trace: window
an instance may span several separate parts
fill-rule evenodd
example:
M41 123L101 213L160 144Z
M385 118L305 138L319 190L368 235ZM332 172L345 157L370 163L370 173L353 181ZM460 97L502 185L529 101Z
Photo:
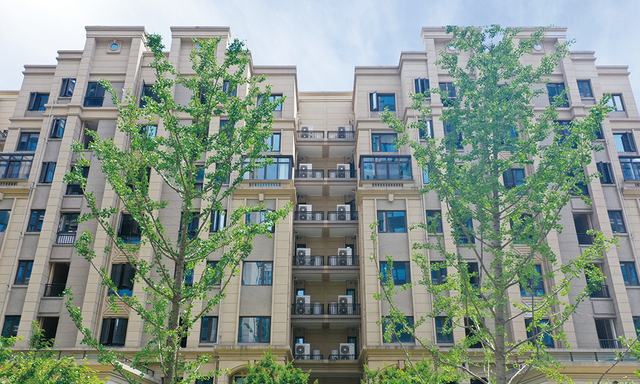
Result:
M132 293L134 284L135 270L131 264L127 263L123 263L121 264L113 264L110 277L112 281L117 289L117 294L121 296L132 296ZM110 290L108 294L113 296L114 292Z
M429 182L429 167L427 163L423 169L423 182L424 184L428 184Z
M633 316L633 320L634 326L636 333L637 336L640 336L640 316Z
M610 99L608 103L608 105L614 107L614 111L625 111L624 105L622 99L622 95L620 94L612 94Z
M94 140L94 138L91 133L97 133L97 125L95 124L89 123L85 123L83 129L83 148L86 150L90 149L91 142L92 144Z
M621 346L617 339L614 323L614 319L594 319L598 338L600 343L600 348L620 348Z
M272 285L273 269L273 262L243 262L242 281L242 285Z
M213 274L210 278L208 284L209 285L218 286L216 285L221 285L222 279L224 272L225 271L220 271L216 274L215 270L218 264L218 261L207 261L206 265L207 269L207 273L211 273Z
M436 335L436 342L439 344L449 344L453 343L453 336L452 323L450 319L446 317L435 317Z
M52 183L56 165L56 162L43 162L43 166L41 172L39 180L40 183Z
M21 316L5 316L5 320L4 325L2 331L2 337L8 338L9 337L16 337L18 332L20 320Z
M591 87L590 80L577 80L578 89L580 94L581 99L582 98L594 98Z
M243 177L246 179L275 180L291 180L292 174L292 158L288 157L270 157L273 159L273 163L269 165L265 165L260 168L254 170L253 173L245 173Z
M381 112L387 110L391 112L395 111L395 94L378 94L377 92L369 93L370 101L370 111L376 111Z
M473 223L472 219L468 219L464 226L469 234L469 236L465 233L465 229L461 226L457 226L456 230L456 234L458 239L458 244L468 244L470 243L475 244L475 239L473 235L472 236L473 230Z
M217 232L224 229L226 226L226 220L227 212L226 210L222 210L220 211L216 211L212 212L211 219L211 223L210 232Z
M281 134L279 133L275 133L270 137L266 139L265 138L265 143L269 148L265 151L272 152L280 152L281 142Z
M427 223L428 227L427 232L430 233L443 233L442 220L442 215L440 210L427 210L426 213Z
M439 87L444 93L445 91L445 95L441 97L442 101L443 106L450 106L452 103L452 99L453 101L456 97L456 89L453 84L452 82L441 82L439 83Z
M33 155L11 154L0 154L0 179L28 179L33 159Z
M541 265L536 264L534 267L534 271L532 275L522 276L520 285L521 295L526 297L535 296L540 296L545 294L544 282L542 278L542 272Z
M63 78L61 88L59 96L62 97L72 97L75 88L76 80L75 78Z
M33 261L19 261L16 275L15 279L14 284L19 285L28 285L29 283L33 267Z
M193 286L194 278L194 270L193 268L187 269L185 266L183 277L185 286L191 287Z
M62 138L64 133L64 131L66 124L66 118L54 118L52 125L50 134L50 138Z
M632 132L625 132L621 133L613 133L616 148L618 152L635 152L636 150L635 141Z
M6 210L0 210L0 232L5 232L7 228L10 216L10 211Z
M625 180L640 180L640 158L636 157L621 157L620 160L621 166Z
M145 107L147 103L144 98L145 97L152 98L155 102L160 103L160 99L157 94L153 91L153 84L149 84L143 83L143 85L139 104L140 108L144 108Z
M383 134L376 133L372 135L372 152L397 152L396 145L395 147L395 142L397 138L397 134L393 133Z
M252 224L261 224L266 222L266 212L272 212L272 210L269 210L265 211L257 211L246 215L246 219L245 222L247 225ZM269 228L269 230L272 234L274 231L274 227L272 224Z
M45 111L45 105L48 101L49 95L48 93L33 92L30 94L30 98L28 106L28 111Z
M129 214L123 212L121 219L118 233L118 237L123 240L124 243L128 243L135 244L139 243L141 238L141 233L139 225L135 219Z
M32 209L27 231L30 232L40 232L42 228L42 225L44 220L45 210L33 210Z
M513 235L513 244L533 244L535 240L533 233L531 232L535 230L533 216L529 214L522 214L518 220L510 219L510 223Z
M411 156L405 156L381 157L375 156L360 156L360 166L361 178L365 180L413 180L411 165Z
M49 341L55 339L56 334L59 321L59 317L42 317L40 321L40 326L43 332L43 338Z
M39 138L39 132L24 132L20 134L19 144L18 144L17 151L34 151L36 150Z
M139 134L144 138L152 139L156 137L157 133L157 125L142 125L140 129Z
M600 178L601 184L614 184L613 174L611 166L611 163L605 162L598 162L597 165L598 172L600 173Z
M189 240L193 240L197 235L199 230L199 213L195 212L191 212L191 217L188 221L186 231L188 241ZM184 228L182 227L184 219L184 214L181 214L180 225L178 236L178 241L180 241L182 234Z
M67 233L73 232L73 233L77 232L78 224L79 213L65 213L67 214L62 214L60 220L58 228L58 232Z
M378 227L379 233L404 233L407 231L406 216L406 211L378 211Z
M414 89L416 94L422 93L422 94L426 93L428 96L430 87L429 82L429 80L425 78L418 78L414 80L414 85L415 85Z
M540 325L544 327L549 325L549 319L541 319L537 325L533 325L534 319L530 318L526 318L525 321L526 330L527 334L527 338L536 338L536 342L540 342L544 345L549 348L554 348L554 343L552 335L548 332L542 332ZM540 340L539 335L542 334L542 338Z
M89 82L88 85L87 90L84 101L84 107L102 107L104 99L105 90L102 85L97 82Z
M524 169L518 168L509 169L503 173L504 186L508 189L511 189L517 186L523 185L525 177Z
M271 94L268 98L268 102L272 103L282 98L282 94ZM265 99L265 95L259 95L257 100L257 104L261 104ZM282 111L282 103L281 103L272 110L274 111Z
M560 143L561 142L563 142L569 135L572 122L571 120L555 120L554 123L555 123L559 126L557 129L556 135L559 136Z
M81 184L75 183L68 183L66 191L66 195L82 195L84 194L84 190L82 188ZM90 167L82 167L82 176L86 179L88 176Z
M612 232L617 233L627 233L623 218L622 213L622 211L608 211L609 218L612 230Z
M565 87L564 83L548 83L547 86L549 101L550 104L553 104L557 100L558 104L556 105L559 107L569 107L569 104L566 93L564 93Z
M447 268L444 262L432 262L431 269L431 281L433 285L438 285L445 284L447 279Z
M639 286L640 284L636 268L634 262L620 262L624 282L626 286Z
M469 283L473 288L478 289L479 289L480 285L480 279L479 266L477 262L466 262L467 275L469 279Z
M407 284L411 282L409 262L397 262L393 262L392 276L394 285L402 285ZM389 272L388 263L384 261L380 261L380 268L382 276L382 283L386 283L386 282L389 277Z
M270 343L270 317L240 317L238 339L238 343Z
M224 80L223 83L223 92L225 92L228 96L235 97L237 96L237 88L236 84L232 83L228 80Z
M574 223L576 230L579 245L580 244L585 245L589 245L593 244L593 235L589 235L587 232L592 229L589 216L588 214L574 214Z
M404 324L400 323L392 323L391 319L387 317L384 321L383 327L384 339L384 343L412 342L414 342L414 338L412 334L406 331ZM406 326L410 329L412 329L414 323L412 315L405 317Z
M100 338L100 344L107 346L124 346L125 343L128 320L127 318L103 318L102 330Z
M196 379L195 384L214 384L213 379L214 378L210 378L206 379ZM236 382L238 381L234 381L234 383Z
M483 344L479 336L475 335L478 330L479 326L477 326L475 322L471 318L465 317L464 320L465 331L465 335L466 339L469 339L473 341L469 346L469 348L482 348Z
M200 342L203 343L215 343L217 340L217 335L218 317L204 317L201 319Z
M444 122L445 141L445 145L448 150L456 149L460 150L464 148L462 144L463 138L462 133L456 130L453 124L448 122Z
M434 138L433 125L433 121L431 120L420 120L419 123L419 136L421 140L423 140L427 138Z

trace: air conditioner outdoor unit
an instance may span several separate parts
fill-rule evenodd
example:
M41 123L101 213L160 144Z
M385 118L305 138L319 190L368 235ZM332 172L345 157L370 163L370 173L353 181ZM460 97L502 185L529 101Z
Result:
M352 250L349 248L338 248L338 259L337 264L340 266L349 266L353 264L352 257Z
M352 296L348 295L339 295L338 298L338 315L348 315L353 314L353 300Z
M295 358L298 359L310 359L311 350L310 349L310 344L306 343L298 343L296 344L295 345Z
M347 132L351 131L351 126L347 125L341 125L337 127L338 129L338 138L347 138Z
M350 205L337 205L338 216L337 219L343 221L352 219L351 218L350 209Z
M313 126L307 125L303 125L300 127L301 133L301 138L310 138L311 136L310 131L313 131Z
M338 176L336 177L341 178L346 178L350 174L349 169L350 171L350 165L348 164L337 164Z
M355 344L353 343L340 343L340 358L343 359L349 359L347 360L355 359Z
M299 176L302 178L306 178L310 177L309 171L313 170L312 169L312 164L304 163L300 163L299 166Z
M310 259L311 253L311 252L310 248L297 248L296 253L297 265L299 266L310 265L312 264Z
M295 313L299 315L306 315L311 313L311 308L310 295L298 295L297 297L296 295L296 300Z
M306 204L302 204L298 205L298 216L299 220L309 220L311 217L312 205Z

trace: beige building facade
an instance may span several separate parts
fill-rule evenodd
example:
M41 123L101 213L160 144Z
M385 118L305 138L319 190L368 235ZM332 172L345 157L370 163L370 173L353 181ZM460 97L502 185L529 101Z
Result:
M283 362L292 360L322 384L359 384L364 366L404 365L407 357L397 340L385 341L380 320L388 314L389 306L373 298L381 291L376 264L369 256L393 254L399 283L423 280L422 270L411 259L412 246L440 236L449 250L459 249L466 259L474 256L453 240L447 221L436 235L409 226L424 221L430 212L446 210L434 193L423 195L419 191L428 178L413 159L410 148L394 149L395 134L378 117L387 105L405 123L416 120L409 94L431 87L449 87L453 79L435 65L439 52L447 49L448 36L442 28L423 28L424 52L403 52L396 67L356 67L352 92L299 92L295 66L249 66L250 75L266 74L273 94L287 97L280 110L275 111L273 152L267 153L279 163L275 174L252 173L225 203L229 212L239 205L264 203L267 209L281 208L291 202L296 209L275 227L273 238L259 237L240 274L231 279L222 305L195 326L186 341L185 355L211 354L212 360L204 369L228 369L226 374L212 382L225 383L241 382L246 363L258 360L269 347ZM95 249L103 249L111 240L95 223L77 223L77 215L86 211L82 189L62 181L77 159L70 146L73 141L87 142L86 128L125 146L126 136L116 130L117 110L95 82L107 78L119 92L140 95L154 79L143 27L87 27L86 45L81 51L58 51L57 66L26 65L21 91L0 91L0 269L2 332L29 338L32 321L38 321L62 353L86 358L114 382L122 382L108 367L98 367L64 307L60 292L72 286L75 304L83 309L85 324L108 346L130 355L148 341L141 319L126 308L115 314L105 303L108 291L99 283L98 274L72 248L77 231L90 230L95 238ZM600 143L604 146L586 171L604 176L587 187L593 204L587 206L576 196L562 212L563 232L549 234L548 243L563 260L580 253L589 242L588 228L619 238L619 248L609 250L600 266L607 277L603 289L580 305L578 311L564 327L568 344L554 341L552 352L578 382L594 381L614 361L618 336L635 337L640 323L639 241L634 230L640 230L640 154L635 143L640 139L640 120L625 66L596 66L594 53L580 51L565 57L551 77L552 91L568 88L569 108L560 108L560 120L579 118L605 93L611 93L616 110L606 118ZM222 38L222 48L231 37L228 27L173 27L168 58L180 72L189 74L192 38ZM413 321L430 310L431 296L418 286L400 292L395 302ZM87 150L91 165L88 171L88 189L94 192L102 207L119 206L116 195L105 182L98 163ZM553 27L528 59L534 62L566 38L566 29ZM445 136L440 96L428 98L433 114L430 134L441 138ZM115 252L100 255L97 263L108 270L126 274L125 259ZM177 200L158 175L151 175L149 193L153 199ZM435 325L427 322L415 330L418 337L447 349ZM113 218L122 238L134 243L139 235L123 215ZM607 380L625 381L638 364L624 361L611 370ZM167 233L178 233L179 204L164 211ZM425 353L410 338L402 342L417 360ZM161 383L160 369L151 366L144 379L149 383ZM525 321L509 330L514 339L526 337ZM370 224L381 221L378 244L372 243ZM142 283L121 288L143 298ZM176 101L186 103L190 95L176 88ZM546 96L535 100L539 112L550 102ZM141 246L139 258L150 258L151 247ZM523 300L517 288L510 294L513 301ZM454 330L453 341L464 336L464 330ZM585 280L575 282L575 292L585 287ZM531 375L529 382L545 382L544 378ZM221 125L218 118L212 120L212 132ZM245 334L246 325L261 332ZM195 269L194 276L201 276L204 265ZM408 133L419 141L418 131Z

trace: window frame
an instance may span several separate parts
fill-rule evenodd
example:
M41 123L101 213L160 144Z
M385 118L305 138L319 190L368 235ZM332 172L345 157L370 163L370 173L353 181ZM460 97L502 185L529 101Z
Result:
M209 232L217 232L221 231L225 229L227 225L227 210L224 209L219 211L212 211L211 216L211 223Z
M613 112L622 112L626 111L622 95L623 94L619 93L617 94L611 94L611 98L607 104L608 105L614 108Z
M70 196L80 196L84 195L84 191L80 183L68 183L66 187L65 195ZM89 166L85 166L87 167L82 167L82 175L85 179L88 177L90 168Z
M464 232L464 231L460 226L456 226L455 233L456 231L456 237L458 237L457 241L457 245L461 246L471 244L475 244L475 238L472 233L469 237ZM473 233L473 219L469 218L464 225Z
M636 152L637 149L633 132L626 131L628 132L614 132L613 134L615 146L618 153L627 153Z
M19 138L16 151L19 152L35 152L37 148L39 140L40 132L28 131L26 132L21 132ZM35 142L33 141L35 137Z
M535 264L534 267L536 272L535 276L530 277L526 278L526 286L520 285L521 297L537 297L542 296L546 294L546 288L544 282L543 273L541 264Z
M564 92L566 88L564 82L550 82L546 84L549 102L550 105L554 103L556 97L562 95L559 103L558 108L569 108L569 102L566 91Z
M434 133L433 124L433 120L431 119L427 119L425 120L420 120L417 122L421 125L419 125L419 140L424 141L427 137L431 139L435 137Z
M390 112L396 112L396 104L395 93L383 93L373 92L369 94L369 100L370 112L381 112L385 111L385 108L389 107L388 110ZM386 103L392 99L393 103Z
M27 155L20 153L0 153L0 179L28 179L30 174L34 156L32 153Z
M31 210L31 213L29 217L29 221L27 229L27 232L41 232L45 214L47 212L44 210Z
M610 222L612 231L614 234L627 233L626 225L625 224L623 215L621 210L608 210L608 215Z
M443 232L442 211L440 210L426 210L426 215L427 233L436 234L441 234L445 232ZM429 229L434 226L434 223L429 221L435 221L435 233Z
M386 331L389 327L391 322L391 318L385 317L382 330L383 336L383 344L398 343L414 343L415 341L413 334L402 332L405 326L401 323L394 323L395 331L390 336L389 342L385 336ZM414 323L414 316L405 316L405 320L408 327L413 327ZM397 333L400 333L400 336L398 337Z
M434 285L441 285L447 283L447 268L444 261L432 261L430 266L431 284ZM434 268L439 264L441 268Z
M0 232L4 232L7 230L8 226L11 216L11 210L0 210Z
M145 96L150 98L154 100L155 102L160 103L160 99L159 97L153 90L154 83L150 84L151 85L147 84L143 81L139 103L139 108L145 108L147 103L144 99Z
M398 152L395 142L397 141L397 133L371 133L371 137L372 151L373 153L384 152ZM388 141L389 137L393 139L391 143L392 147L390 150ZM387 140L387 142L383 142L383 138Z
M429 79L427 78L416 78L414 81L414 93L419 94L424 94L428 97L430 94L430 86Z
M92 82L88 82L83 104L84 107L102 107L104 103L105 88L98 82L94 81Z
M542 344L549 348L555 348L554 340L552 334L548 332L542 332L538 325L532 326L533 318L525 318L525 327L527 338L535 338L536 342L538 340L538 336L542 333L543 335L542 340ZM540 319L539 324L543 323L545 324L549 324L549 319ZM529 330L530 326L532 328Z
M615 181L613 176L613 172L612 168L611 163L607 162L599 162L595 165L597 165L598 172L600 173L600 180L601 184L615 184Z
M133 244L138 244L141 240L141 233L139 224L133 217L130 213L122 212L120 218L117 235L118 238L123 240L126 243ZM125 224L125 218L127 221L131 221L131 230L128 231L129 235L123 234L123 227ZM139 236L134 236L137 234Z
M272 208L267 210L255 211L246 215L245 220L245 224L261 224L266 222L266 213L269 212L273 212ZM276 226L272 225L268 229L270 233L274 233L275 231L275 227ZM256 218L259 213L260 221L258 222L255 221L255 216Z
M201 318L201 325L200 330L199 343L204 344L213 344L217 343L218 339L218 334L217 330L218 326L218 316L206 316ZM214 320L216 322L213 324Z
M56 162L43 162L43 167L42 165L41 173L39 179L39 183L42 183L51 184L53 180L53 178L55 174Z
M265 165L255 168L252 173L246 172L243 173L243 178L247 180L291 180L293 171L293 158L290 156L267 156L273 160L273 164ZM248 162L247 160L243 160L243 168ZM264 161L258 160L259 163Z
M244 261L242 269L242 286L273 286L273 261ZM257 281L250 281L250 276L247 275L249 270L247 264L256 264L257 274Z
M30 281L31 273L32 275L34 260L19 260L17 270L16 268L16 273L13 284L16 285L28 285Z
M103 318L103 319L99 343L104 346L124 346L126 342L126 336L128 325L128 318L120 317L113 317L111 318Z
M112 281L117 289L117 293L120 296L132 296L135 283L135 269L131 264L127 262L128 263L120 263L112 264L111 267L110 277ZM108 296L116 295L116 292L109 290L108 292Z
M265 144L269 147L264 151L267 152L281 152L281 133L272 133L272 134L269 138L265 139ZM276 139L277 136L277 141Z
M577 85L579 92L581 98L594 98L594 95L592 89L590 80L577 80Z
M271 103L275 102L283 97L283 94L279 93L281 94L270 94L267 100ZM284 103L280 103L280 104L274 107L273 111L275 112L277 111L282 112ZM262 101L266 95L262 94L258 96L257 100L257 104L259 105L263 102Z
M439 82L439 86L440 90L447 93L447 98L441 96L441 101L443 105L443 106L447 107L451 105L452 101L456 99L457 97L457 92L456 88L453 84L453 82Z
M16 337L19 329L19 324L21 319L21 315L13 316L10 315L6 316L3 324L2 333L2 337Z
M436 344L454 344L453 337L453 332L452 323L451 319L445 316L436 316L434 320L436 335ZM444 332L443 328L445 328L449 332Z
M389 180L412 181L413 179L411 156L401 155L380 156L360 155L360 176L362 180Z
M512 189L524 184L526 176L524 168L510 168L503 173L503 177L504 187L507 189Z
M60 219L58 227L58 233L72 233L70 232L76 233L79 222L80 213L74 212L64 212L60 214ZM74 221L75 223L75 230L74 227ZM73 218L75 215L75 219Z
M631 261L632 262L620 262L621 270L623 277L623 279L625 286L640 286L640 280L637 269L635 265L635 262Z
M242 343L265 344L270 343L271 316L242 316L239 320L238 343ZM243 340L242 336L243 336L242 330L245 323L245 319L257 319L257 332L254 339L250 340ZM266 336L264 332L266 328Z
M59 97L72 97L74 92L76 83L76 79L74 78L63 78L62 81L60 90Z
M407 233L407 223L406 210L377 210L378 224L378 233ZM390 228L390 219L396 224L394 219L398 219L401 215L403 223L402 226L398 226L394 225L393 228Z
M207 285L212 286L220 286L222 282L224 271L221 271L222 275L218 276L213 275L213 280L209 281ZM207 260L206 265L206 269L209 270L215 270L219 262L220 261L215 261Z
M410 262L406 261L394 261L391 276L393 280L393 286L399 286L411 283ZM387 261L380 261L380 269L382 277L381 283L384 285L389 277L389 270ZM400 271L404 271L404 279L401 279L399 275Z
M29 101L27 109L29 111L45 111L46 109L45 105L48 103L49 93L37 92L31 92Z
M66 117L55 117L53 120L50 131L49 138L54 139L59 139L63 138L64 132L66 125L66 121L67 121Z

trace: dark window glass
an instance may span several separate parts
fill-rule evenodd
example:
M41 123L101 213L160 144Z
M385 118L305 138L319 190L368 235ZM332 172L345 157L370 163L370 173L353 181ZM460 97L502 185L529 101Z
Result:
M104 318L103 321L102 330L100 338L100 344L107 346L124 346L126 338L126 334L128 323L128 318Z
M34 151L36 150L39 138L39 133L35 132L25 132L21 133L17 149L19 151Z
M380 233L403 233L407 232L406 215L406 211L378 211L378 229Z
M394 285L402 285L407 284L411 282L409 262L393 262L392 276ZM382 282L385 283L389 277L389 270L388 263L384 261L380 261L380 268L382 276Z
M218 261L207 261L206 265L207 267L207 273L213 273L213 274L209 280L209 285L221 285L222 280L224 272L225 271L220 271L216 274L215 270L218 264Z
M94 124L86 123L84 124L83 135L83 148L86 150L90 149L91 142L92 144L94 140L94 137L87 131L96 132L97 132L97 126Z
M381 94L374 92L369 94L370 98L370 111L377 111L381 112L387 110L393 113L396 109L395 102L395 94Z
M438 262L433 262L431 266L431 281L433 285L438 285L445 284L447 279L447 267L444 263Z
M423 170L423 182L424 184L428 184L429 182L429 168L428 164L425 166Z
M538 337L542 332L542 337L541 342L544 345L549 348L554 348L554 343L551 334L545 332L543 333L541 329L540 325L545 326L549 324L549 319L541 319L537 325L533 325L534 319L530 318L525 319L525 324L527 332L527 338Z
M33 154L28 155L18 154L0 154L0 179L28 179L33 159Z
M30 98L28 108L29 111L45 111L45 105L48 101L49 95L48 93L33 92L30 94Z
M411 158L408 156L391 156L387 157L369 156L361 156L360 160L361 178L365 180L412 180Z
M443 233L442 220L442 215L440 210L426 210L426 214L428 229L428 233Z
M603 162L598 162L597 165L598 171L600 174L600 178L601 184L614 184L613 174L611 166L611 163Z
M273 94L269 96L268 101L272 103L282 98L282 95L280 94ZM261 101L264 100L265 95L260 95L257 100L258 105L259 104L263 102ZM281 103L272 110L277 111L282 111L282 106L283 104Z
M433 121L431 120L420 120L419 123L419 136L421 140L423 140L427 138L434 138L433 125Z
M270 343L270 317L240 317L239 325L238 342L241 343Z
M84 107L102 107L103 104L105 91L101 84L97 82L89 82L88 85L87 90L84 101Z
M10 211L6 210L0 210L0 232L5 232L7 228L10 216Z
M40 176L39 182L42 183L51 183L55 172L56 162L44 162L43 165Z
M480 286L480 281L479 266L477 262L466 262L467 266L467 275L469 279L469 283L473 288L478 289Z
M243 262L242 281L242 285L272 285L273 269L273 262Z
M189 240L193 240L197 235L199 230L199 213L193 212L190 220L188 221L186 231L188 241ZM179 229L178 240L180 240L182 235L183 230L182 225L184 218L184 214L183 214L180 221L181 225Z
M622 96L621 94L612 94L610 99L608 103L610 106L614 107L614 111L625 111L625 108L623 103Z
M233 97L237 96L237 85L233 83L228 80L224 80L223 83L223 92L224 92L229 96Z
M416 78L414 82L414 86L415 92L416 94L421 93L426 93L428 96L430 86L429 84L429 80L425 78Z
M622 211L608 211L609 218L612 230L615 233L627 233L626 229L622 214Z
M265 140L265 142L268 147L267 151L272 152L280 152L281 142L281 134L279 133L275 133L269 138Z
M441 97L442 101L443 106L450 106L457 95L456 93L456 89L453 84L452 82L440 82L439 84L439 88L446 93L446 95Z
M84 190L82 188L80 184L74 183L68 183L66 191L66 195L82 195L84 194ZM83 167L82 170L82 176L85 178L89 177L88 176L90 167Z
M226 221L227 211L225 210L220 210L222 211L217 211L213 212L212 211L210 232L217 232L224 229L226 226Z
M623 174L625 180L640 180L640 158L636 157L635 158L627 157L620 157L620 161Z
M565 87L564 83L547 83L547 87L549 99L549 103L552 104L558 96L558 107L569 107L568 99L566 93L563 94Z
M59 321L59 317L42 317L40 325L42 329L44 339L50 341L55 339L56 334Z
M635 142L634 137L632 132L625 132L621 133L613 133L616 148L618 152L635 152L636 150Z
M157 125L142 125L139 132L142 137L147 137L145 138L151 139L155 138L157 134Z
M383 326L383 332L385 335L384 339L384 343L410 342L414 342L414 338L412 334L408 332L404 331L404 325L401 323L392 323L392 319L386 317ZM407 327L412 328L414 323L412 316L406 316L405 320Z
M636 286L640 285L636 268L634 262L620 262L624 282L626 286Z
M15 279L14 284L19 285L28 285L30 280L31 275L33 266L33 261L19 261L16 275Z
M475 239L473 235L472 236L473 230L473 223L472 219L468 219L464 226L469 234L469 236L465 233L465 229L461 226L457 226L456 230L456 234L458 239L458 244L468 244L470 243L475 244Z
M62 97L71 97L73 94L75 88L76 80L75 78L63 78L62 83L61 90L59 96Z
M135 219L129 214L123 213L121 217L120 225L118 233L118 237L123 240L124 243L139 243L141 238L141 233L139 225Z
M45 211L43 210L32 210L27 231L30 232L40 232L42 228L42 226L44 219Z
M260 168L254 170L253 173L246 173L243 175L244 179L271 180L291 180L292 174L292 159L289 157L270 157L273 159L273 163L269 165L265 165Z
M521 282L520 286L521 292L521 296L540 296L545 294L544 282L542 278L542 272L541 265L534 265L535 271L533 276L529 276L524 278L524 282Z
M153 91L153 84L149 84L143 83L143 85L140 100L140 105L139 103L140 108L144 108L146 106L147 102L144 98L145 96L154 100L155 102L160 103L160 99L157 94Z
M21 316L5 316L5 320L4 325L2 331L2 337L8 338L9 337L16 337L18 332Z
M436 335L436 343L443 343L448 344L453 343L453 334L452 323L450 319L446 317L435 317Z
M248 226L248 224L258 224L265 223L266 221L266 212L270 212L273 210L266 210L268 211L257 211L246 215L246 220L245 222ZM269 228L269 230L272 234L274 231L274 227L272 224Z
M77 232L79 213L67 213L61 215L60 221L58 229L58 232Z
M589 235L587 232L591 229L590 219L588 214L574 214L574 223L576 230L578 240L579 244L588 245L593 244L593 235Z
M581 98L593 98L593 93L591 87L590 80L578 80L577 82L578 88Z
M637 336L640 336L640 316L634 316L633 319L634 326L636 333Z
M203 343L215 343L217 340L217 335L218 317L204 317L201 319L200 342Z
M378 134L372 134L372 152L397 152L396 145L395 147L395 142L397 138L397 134L393 133L387 134L382 134L376 133Z
M118 295L123 296L132 296L133 286L134 286L135 270L131 264L127 263L121 264L113 264L111 272L111 279L115 286L116 286ZM109 291L109 295L113 295L115 293L113 291Z
M513 168L508 170L503 173L504 186L508 189L511 189L517 186L523 185L525 177L524 169L518 168Z
M445 141L445 145L448 150L459 149L463 149L462 140L463 142L463 137L461 132L456 130L455 126L451 123L447 122L444 122Z
M64 133L64 131L66 124L66 118L54 118L52 125L50 134L50 138L62 138Z
M559 138L560 142L564 141L566 137L570 134L571 124L572 124L571 120L557 120L553 122L559 125L558 126L556 134Z

